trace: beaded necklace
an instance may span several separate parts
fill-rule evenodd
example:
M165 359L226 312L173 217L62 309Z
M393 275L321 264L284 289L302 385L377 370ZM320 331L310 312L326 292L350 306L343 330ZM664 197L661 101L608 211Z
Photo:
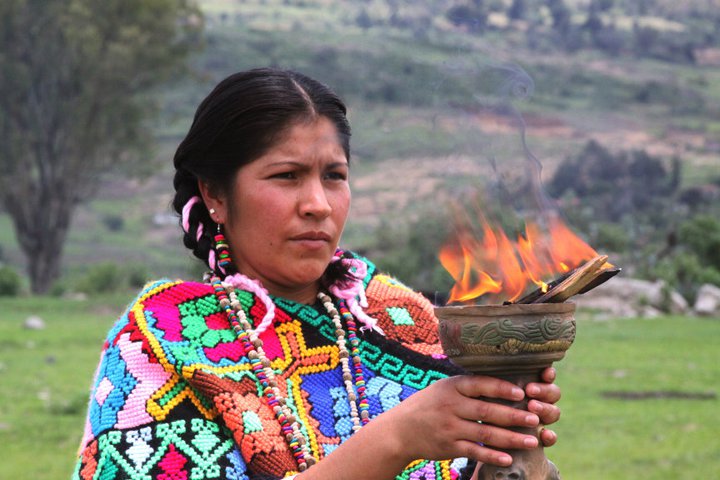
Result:
M253 371L261 385L264 396L272 409L301 472L313 465L317 461L312 455L306 440L300 429L300 425L287 404L287 401L280 390L270 361L265 354L262 341L247 318L233 285L214 276L209 280L220 305L226 314L232 327L245 350ZM342 372L343 382L348 396L354 433L369 421L369 408L359 349L359 342L355 320L343 299L339 301L339 312L329 295L320 291L317 297L323 304L334 325ZM342 324L341 314L347 325L347 336ZM346 346L350 341L350 351Z

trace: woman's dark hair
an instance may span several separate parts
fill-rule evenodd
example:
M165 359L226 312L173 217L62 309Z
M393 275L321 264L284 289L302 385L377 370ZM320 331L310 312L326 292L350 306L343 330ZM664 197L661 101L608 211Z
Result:
M346 117L346 107L339 97L322 83L294 71L269 68L263 68L236 73L221 81L200 104L188 133L177 149L174 158L175 171L173 208L181 216L184 233L183 243L198 258L207 263L217 225L210 217L207 207L201 202L196 202L183 212L193 197L200 197L198 180L206 182L211 189L227 195L231 193L235 175L238 169L262 156L296 123L326 116L335 126L346 157L350 161L350 127ZM343 277L342 272L332 274L332 269L326 275Z

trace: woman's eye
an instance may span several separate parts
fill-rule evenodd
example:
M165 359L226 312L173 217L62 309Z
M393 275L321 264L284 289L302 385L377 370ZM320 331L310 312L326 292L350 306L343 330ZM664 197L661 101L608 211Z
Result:
M282 172L271 175L271 178L284 179L295 179L296 177L295 173L293 172Z
M342 181L347 180L347 174L344 172L329 172L326 174L326 178L330 180L340 180Z

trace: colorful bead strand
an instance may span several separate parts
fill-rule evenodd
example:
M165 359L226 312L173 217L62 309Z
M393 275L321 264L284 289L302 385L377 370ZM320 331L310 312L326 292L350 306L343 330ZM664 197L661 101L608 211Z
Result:
M312 456L299 424L289 407L279 388L274 372L263 348L263 343L249 321L233 285L213 275L210 281L217 299L242 345L254 374L260 384L263 395L273 411L287 442L291 452L298 465L298 470L302 472L315 463L316 459ZM334 325L343 381L347 393L353 426L352 430L356 431L369 421L369 406L360 356L356 322L345 301L340 301L340 313L329 295L319 291L318 298L323 304ZM348 330L347 335L343 328L342 319L346 322ZM218 240L219 235L215 237L219 246L224 244ZM348 339L351 349L347 348Z
M222 226L218 225L218 231L214 238L215 242L215 247L217 259L216 260L218 266L222 272L227 272L227 268L231 265L232 261L230 257L229 251L229 247L226 239L224 235L221 231L221 227Z
M211 281L216 295L246 353L256 377L260 383L263 392L278 421L290 448L291 452L297 463L299 471L303 471L316 462L310 453L300 429L299 424L295 419L279 389L274 373L262 347L263 343L254 332L238 299L234 287L230 284L222 282L218 277L213 277Z
M363 425L369 423L369 405L359 349L359 339L357 335L357 326L354 317L348 308L345 302L341 300L339 304L341 314L346 323L348 332L348 338L351 346L350 353L353 363L355 382L358 398L358 407L361 421Z
M353 424L352 431L357 431L361 426L360 418L357 405L357 397L353 385L353 377L349 362L350 353L346 347L345 332L342 327L340 315L332 300L327 294L320 292L317 297L323 304L328 313L331 317L334 325L337 341L336 341L339 351L339 356L341 364L343 381L348 397L352 422Z

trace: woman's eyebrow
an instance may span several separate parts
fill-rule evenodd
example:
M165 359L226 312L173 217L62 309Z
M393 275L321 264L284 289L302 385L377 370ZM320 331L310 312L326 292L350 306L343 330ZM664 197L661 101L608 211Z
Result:
M327 165L328 168L347 167L349 167L349 162L345 161L340 161L331 163Z
M290 159L278 159L278 160L270 162L266 165L265 169L278 169L289 168L297 170L309 170L311 167L304 162L297 161Z
M300 167L306 165L302 162L300 162L292 160L279 160L275 161L269 162L268 167L279 166L289 166Z
M312 164L309 164L305 162L301 162L293 160L283 160L279 159L279 160L271 162L270 161L266 168L277 167L292 167L296 168L307 169L312 168ZM350 163L345 160L328 163L324 168L329 168L348 167Z

